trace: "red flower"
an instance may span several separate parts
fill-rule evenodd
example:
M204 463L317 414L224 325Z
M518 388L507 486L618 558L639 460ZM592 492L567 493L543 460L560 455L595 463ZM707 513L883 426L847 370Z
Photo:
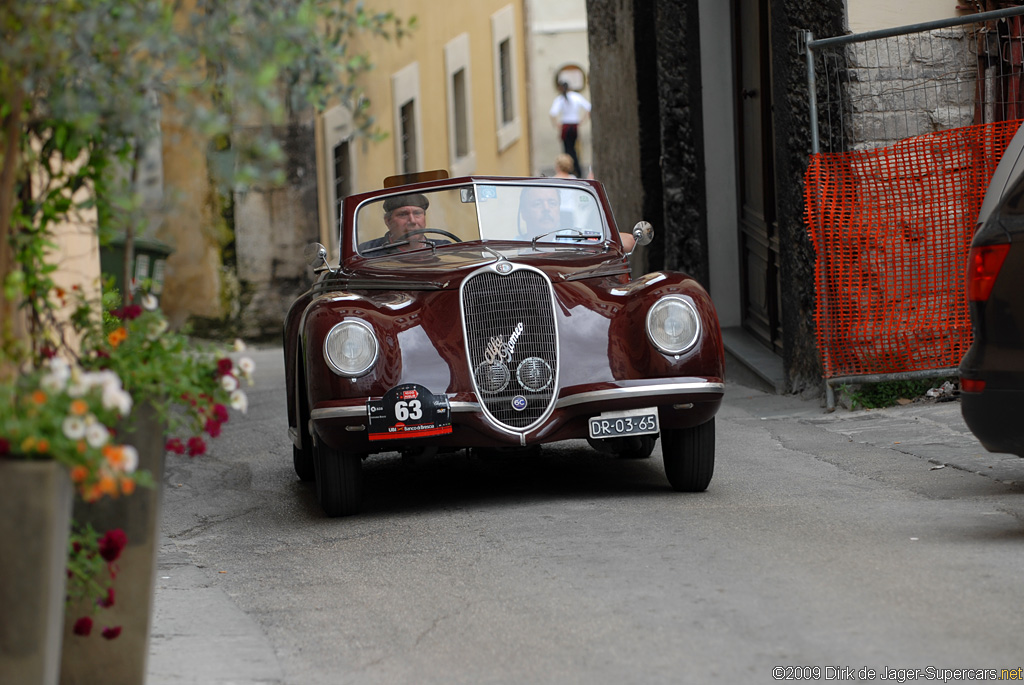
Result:
M190 457L198 456L204 454L207 448L205 441L200 436L193 436L188 441L187 450Z
M121 634L122 626L106 627L102 632L102 637L108 640L112 640L117 638Z
M127 542L127 537L123 530L118 528L108 531L104 535L99 541L99 552L102 558L108 562L112 562L118 559Z
M139 317L143 311L142 305L132 304L111 311L111 314L117 318L124 320L132 320Z
M184 454L185 450L185 446L180 438L171 438L166 444L166 449L171 452L178 454Z
M97 600L97 604L101 607L105 608L109 608L115 604L115 592L113 587L109 587L106 598L101 598Z
M41 356L45 359L51 359L57 356L57 351L55 348L48 345L44 345L40 350Z
M220 436L221 432L221 423L214 419L208 419L205 425L205 430L212 438L216 438Z
M74 624L73 629L73 634L81 636L88 636L91 632L93 624L91 617L86 616L78 619Z
M221 423L227 422L229 418L229 413L227 408L222 404L217 403L213 408L213 415L216 420Z
M10 454L10 443L7 438L0 437L0 455L6 455Z
M233 361L229 358L223 358L218 360L217 365L217 370L218 376L222 376L231 374L233 369Z

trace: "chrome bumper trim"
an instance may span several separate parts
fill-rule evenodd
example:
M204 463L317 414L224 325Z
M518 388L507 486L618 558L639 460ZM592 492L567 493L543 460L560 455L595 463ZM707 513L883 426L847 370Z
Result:
M558 400L555 405L557 409L609 399L647 397L673 393L710 394L724 394L724 383L698 382L690 383L677 383L616 388L575 394Z
M338 418L353 419L366 418L367 413L365 404L356 406L338 407L316 409L311 412L311 420L334 419ZM473 413L482 411L479 403L471 402L456 401L450 403L450 409L452 413Z
M708 394L724 394L724 383L702 382L689 382L638 386L622 388L617 388L581 393L562 398L555 402L555 410L577 405L611 399L647 397L673 393ZM315 409L311 413L311 420L336 419L358 419L366 417L366 405L351 406ZM482 413L482 406L476 402L455 401L450 403L451 413ZM521 433L502 427L503 431L513 435Z

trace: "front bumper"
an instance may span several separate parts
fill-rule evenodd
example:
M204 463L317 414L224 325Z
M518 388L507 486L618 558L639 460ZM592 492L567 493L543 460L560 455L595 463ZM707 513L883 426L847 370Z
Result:
M710 420L719 409L724 391L724 383L718 378L684 377L609 382L562 389L551 413L542 424L524 433L499 424L488 415L472 393L449 395L453 432L444 435L405 440L390 441L386 447L367 439L367 398L356 398L319 403L311 412L310 432L332 447L356 453L399 450L406 446L474 447L524 446L588 437L588 418L603 412L657 406L663 429L692 427Z

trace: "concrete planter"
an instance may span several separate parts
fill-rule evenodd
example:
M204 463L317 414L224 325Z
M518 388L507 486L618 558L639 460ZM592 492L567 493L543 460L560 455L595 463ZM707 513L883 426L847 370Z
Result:
M150 471L155 482L155 488L137 488L132 495L115 499L107 498L88 504L76 498L73 517L77 523L89 523L101 534L108 530L122 528L127 536L127 545L116 563L119 569L113 585L116 601L112 607L99 609L93 614L94 628L90 636L75 636L72 631L74 622L79 616L91 614L91 598L68 610L64 623L64 640L60 669L60 684L65 685L142 685L145 681L158 549L166 427L152 406L142 403L133 411L133 419L118 431L119 437L139 451L139 469ZM104 639L99 633L104 626L122 626L121 635L113 640Z
M66 469L56 462L0 459L0 577L0 683L17 683L23 685L56 685L59 671L63 627L67 561L73 491Z

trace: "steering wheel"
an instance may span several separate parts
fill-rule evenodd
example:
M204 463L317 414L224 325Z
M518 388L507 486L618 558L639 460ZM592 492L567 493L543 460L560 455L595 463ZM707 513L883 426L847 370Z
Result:
M435 233L440 234L456 242L464 242L459 237L447 231L439 229L429 228L419 229L406 233L402 240L407 240L410 236L426 234L427 233Z

